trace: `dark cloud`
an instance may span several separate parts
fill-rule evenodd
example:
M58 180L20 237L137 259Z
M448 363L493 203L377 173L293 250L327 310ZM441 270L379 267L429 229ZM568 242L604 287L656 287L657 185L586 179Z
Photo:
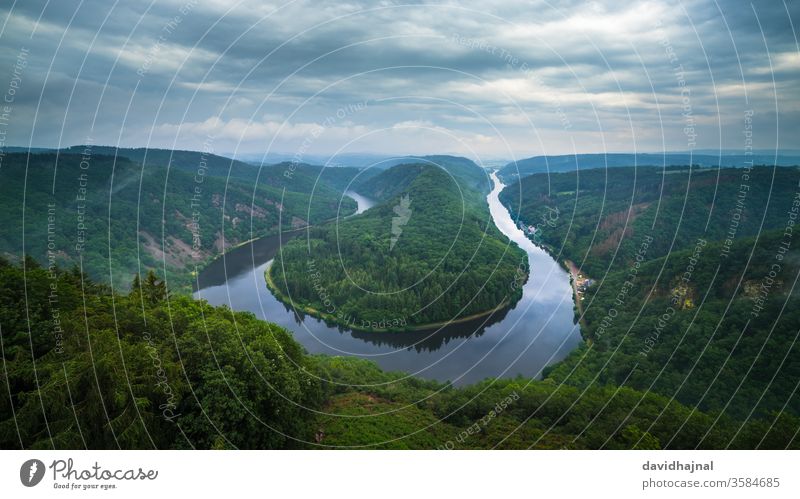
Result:
M746 5L736 1L552 2L509 1L492 8L481 2L411 5L388 2L297 2L158 0L152 2L59 1L27 0L1 12L5 22L0 63L10 77L20 47L31 51L21 87L16 97L9 143L45 146L83 142L90 130L95 142L197 148L212 133L218 150L291 152L313 135L308 152L328 153L352 141L357 150L384 153L470 152L500 156L571 152L574 143L579 151L709 148L740 148L744 112L753 109L760 129L755 147L795 147L800 125L800 56L792 25L799 22L797 2L765 1ZM696 129L696 142L687 141L686 126ZM360 101L370 103L355 111L347 111ZM326 122L322 134L312 131Z

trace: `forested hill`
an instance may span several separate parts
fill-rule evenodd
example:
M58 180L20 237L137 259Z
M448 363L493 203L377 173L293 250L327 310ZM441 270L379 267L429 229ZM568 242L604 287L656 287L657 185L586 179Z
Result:
M274 164L254 164L214 154L209 143L208 150L198 151L162 149L158 148L128 148L94 145L77 145L59 149L32 149L31 153L82 155L88 151L90 155L112 156L121 159L126 159L145 167L168 167L173 171L180 171L194 175L200 171L203 175L227 179L235 179L277 187L285 187L290 191L310 193L315 185L317 189L323 190L327 187L334 187L338 190L344 190L348 184L362 181L374 174L368 170L363 171L359 168L347 167L326 168L321 166L295 161L286 161ZM24 148L9 148L8 152L19 153L28 153Z
M263 182L227 176L227 169L195 165L193 170L155 165L143 166L124 157L103 156L90 147L79 154L7 154L0 175L0 223L5 229L0 236L0 253L13 261L21 258L23 251L43 265L81 263L85 271L100 282L111 283L119 289L128 287L134 273L154 269L165 273L172 291L189 290L193 271L232 246L251 239L324 221L334 216L340 208L342 214L353 213L357 204L343 195L341 189L316 179L321 170L301 165L289 176L284 166L266 167ZM359 173L354 169L344 169L336 174L353 177Z
M486 174L475 165L470 178L463 171L456 175L430 164L397 165L359 186L360 193L374 196L382 202L361 215L310 230L308 236L285 245L269 272L270 284L280 298L298 308L354 328L374 329L401 329L464 318L515 302L521 291L512 285L517 272L526 270L526 255L495 228L489 216L487 203L482 193L469 187L469 178L476 179Z
M746 155L742 154L699 152L691 154L666 152L664 153L616 153L536 156L508 163L498 171L498 176L507 184L536 173L549 173L572 172L579 170L599 169L625 167L642 167L649 166L661 168L668 168L681 165L690 165L715 168L738 167L761 165L796 166L800 165L800 156L795 153L788 154L767 152Z
M800 377L800 298L795 281L800 273L800 249L779 253L784 240L783 230L764 232L759 238L744 238L733 244L729 257L720 258L723 242L706 242L647 261L632 275L630 266L615 266L602 282L585 293L585 331L590 343L574 351L549 374L550 378L581 386L591 383L621 384L640 390L650 390L706 411L719 411L740 420L755 416L772 417L782 412L800 415L800 400L796 393Z
M259 166L258 182L275 187L285 187L289 190L307 193L315 193L328 194L330 187L340 193L346 190L355 190L363 182L380 173L378 169L362 169L350 167L326 167L301 163L284 162L272 165Z
M767 168L709 170L680 167L671 169L638 168L599 169L550 175L540 174L530 176L508 186L501 194L501 200L525 222L536 226L542 241L556 253L575 261L592 276L601 277L613 260L625 265L632 263L642 236L652 236L653 240L647 251L647 258L655 258L692 245L700 237L710 240L724 240L731 232L738 238L753 236L764 230L784 227L800 181L800 170L793 168Z
M422 163L403 164L367 178L358 183L357 188L359 193L378 201L384 202L395 198L403 192L408 190L421 174L433 175L429 172L445 173L439 176L443 189L447 191L446 195L450 197L454 196L468 198L462 204L474 208L479 208L478 213L485 214L485 196L488 191L483 189L483 183L486 179L485 172L478 170L467 172L461 172L457 170L447 169L434 165Z
M800 355L797 332L800 328L800 301L795 284L800 271L800 246L794 225L800 212L800 170L762 167L750 169L695 170L614 169L530 176L508 187L500 197L517 211L523 223L534 225L541 240L559 260L570 259L595 282L582 295L584 336L589 340L549 373L553 379L580 386L598 382L653 391L699 408L744 418L754 415L771 417L784 411L800 413L796 389L800 379Z
M252 449L352 447L436 449L465 448L616 448L798 448L795 433L800 421L787 415L743 421L707 414L658 395L625 388L590 386L587 390L528 379L490 380L464 388L381 371L371 362L350 358L307 355L286 330L247 314L178 296L168 296L163 282L152 275L145 276L128 292L115 292L75 270L45 269L29 259L24 270L0 258L0 312L3 368L0 372L0 449Z
M381 161L375 164L370 170L389 169L402 164L408 165L413 164L436 166L446 171L455 179L468 190L473 190L484 193L488 193L491 189L492 185L487 171L480 167L474 162L467 158L457 156L443 155L430 155L426 156L410 156Z
M206 169L206 173L211 176L228 177L255 180L258 170L256 166L240 161L214 154L210 143L206 151L173 150L156 148L119 148L112 146L88 145L77 145L58 150L59 154L82 154L89 149L93 154L100 155L122 157L140 165L165 167L169 165L173 170L181 170L193 174L200 168Z

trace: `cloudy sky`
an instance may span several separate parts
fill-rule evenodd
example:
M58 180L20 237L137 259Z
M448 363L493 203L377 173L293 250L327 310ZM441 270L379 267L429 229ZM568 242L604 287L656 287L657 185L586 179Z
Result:
M299 155L365 152L385 154L451 153L487 159L579 152L723 149L743 151L747 144L745 130L752 127L752 145L758 149L800 149L800 1L689 0L628 2L450 1L445 2L357 1L352 2L235 0L22 0L2 2L0 73L7 123L0 122L6 145L56 146L86 143L162 147L254 154L279 153Z

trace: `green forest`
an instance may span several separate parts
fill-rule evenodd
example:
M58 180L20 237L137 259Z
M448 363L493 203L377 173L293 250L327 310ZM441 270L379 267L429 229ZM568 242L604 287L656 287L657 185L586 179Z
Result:
M598 281L584 292L582 332L587 341L546 373L547 379L576 386L604 384L660 393L690 406L744 420L782 412L800 414L800 401L796 395L800 369L797 340L800 329L800 298L795 287L800 270L800 253L794 237L794 222L800 209L800 171L794 168L689 169L685 167L664 170L653 168L625 168L530 176L508 187L501 197L523 222L536 225L541 242L556 258L573 260L583 272Z
M157 150L142 164L143 149L119 151L139 151L138 162L119 156L100 154L116 151L112 148L86 146L78 155L76 147L60 153L7 154L3 161L3 180L0 184L0 224L5 228L0 235L0 255L17 260L24 252L43 264L78 265L93 279L126 290L134 273L154 270L167 280L171 290L188 292L194 272L231 247L252 239L307 225L320 223L334 216L338 210L345 216L356 209L356 202L342 194L344 188L360 171L354 168L325 169L303 164L284 164L258 167L199 152L177 151L173 160L163 150Z
M0 350L5 368L0 372L0 447L8 449L177 449L292 448L538 449L797 448L800 306L795 286L800 270L800 252L792 245L794 221L800 209L800 172L793 168L621 168L528 176L504 189L500 199L521 222L537 227L535 239L560 261L570 260L596 281L582 293L581 332L586 340L564 360L545 369L543 379L488 379L465 387L383 371L368 360L308 354L287 330L249 314L189 298L191 274L230 247L252 238L302 226L309 230L283 247L266 276L277 297L303 311L352 328L394 334L426 324L466 317L511 304L520 297L518 269L528 272L526 255L493 225L485 198L491 186L485 171L464 158L433 156L383 169L327 168L291 162L261 167L210 156L189 152L144 154L102 149L79 150L5 155L3 167L0 257ZM376 200L374 207L357 216L346 188Z
M377 330L400 330L474 316L513 303L521 296L521 289L512 285L519 268L527 264L525 253L498 231L491 220L485 196L489 187L485 172L473 164L470 169L459 163L455 167L419 163L395 166L359 184L359 193L380 201L377 205L357 216L315 228L282 248L268 272L268 282L282 300L304 311L356 329Z
M607 449L710 448L798 448L794 434L800 422L795 416L776 412L742 422L722 412L702 412L658 394L610 385L581 388L549 380L491 379L463 388L382 371L368 360L307 355L286 330L243 313L170 294L153 273L135 279L129 292L118 292L81 274L79 269L46 269L29 258L24 269L0 258L0 310L3 320L1 387L6 394L0 398L0 447L7 449L90 449L375 448L470 449L474 448Z
M26 499L50 491L115 491L115 499L145 496L280 493L352 499L364 496L453 496L458 499L545 494L558 499L679 495L715 499L732 489L800 497L800 480L791 477L800 446L800 0L469 1L309 0L0 0L0 435L0 451L9 455L0 499ZM399 468L415 474L401 482L393 479ZM372 449L408 452L322 452Z
M567 173L531 175L507 187L501 194L501 199L515 218L536 226L542 242L554 254L577 262L591 276L601 278L612 265L628 266L634 261L643 236L650 236L653 240L646 253L647 259L665 256L671 252L693 246L699 237L709 241L724 241L732 229L736 239L750 237L766 230L783 228L800 182L800 171L795 168L756 167L751 169L692 169L677 167L666 169L645 167L598 169Z

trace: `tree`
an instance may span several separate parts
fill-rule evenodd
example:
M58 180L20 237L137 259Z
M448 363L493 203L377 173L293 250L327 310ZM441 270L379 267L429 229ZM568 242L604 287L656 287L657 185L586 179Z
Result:
M144 298L147 302L153 305L165 300L167 298L168 294L165 282L159 279L153 270L149 270L144 283L141 287Z

